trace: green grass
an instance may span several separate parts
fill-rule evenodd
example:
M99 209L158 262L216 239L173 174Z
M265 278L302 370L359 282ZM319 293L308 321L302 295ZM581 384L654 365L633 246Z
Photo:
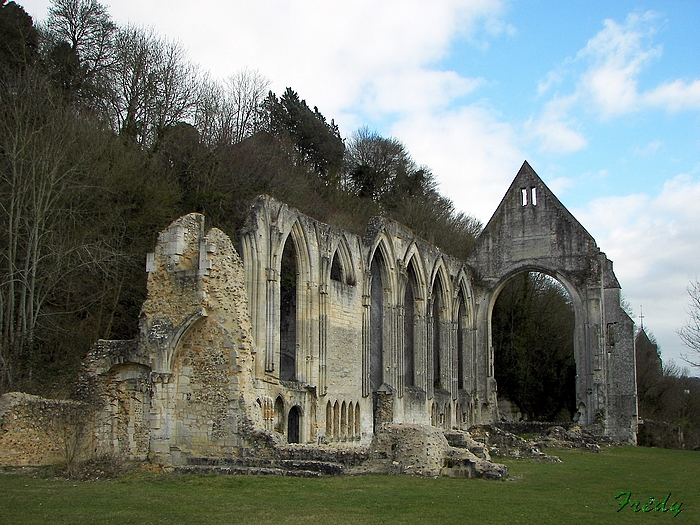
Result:
M510 460L502 460L510 467L511 481L464 480L377 476L338 477L317 479L241 476L187 476L140 474L116 480L93 482L64 481L23 474L0 475L0 523L23 524L141 524L175 523L212 524L366 524L413 523L506 524L596 524L657 523L700 524L700 452L622 447L596 454L573 451L557 451L565 462L560 464ZM651 495L660 500L671 491L671 502L682 502L682 511L675 519L672 512L636 513L628 506L619 512L615 495L626 490L632 491L632 499L647 501Z

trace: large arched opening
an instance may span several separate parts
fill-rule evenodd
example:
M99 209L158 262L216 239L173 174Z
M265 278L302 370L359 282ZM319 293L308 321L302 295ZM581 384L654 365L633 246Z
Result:
M372 260L370 272L371 276L371 289L370 332L369 336L370 340L370 352L369 369L370 389L373 393L378 391L384 381L383 374L383 363L384 317L384 285L382 277L382 270L385 265L381 252L377 250Z
M505 419L569 422L576 417L577 405L576 389L577 373L575 351L575 310L571 295L561 282L545 273L531 270L517 273L508 277L497 292L491 315L491 336L494 364L494 375L498 389L499 411Z
M450 357L448 335L446 331L446 326L449 322L448 313L447 289L443 279L442 273L437 273L432 289L430 314L431 318L432 375L433 388L437 391L446 391L450 390L451 369L449 366Z
M292 235L288 235L282 254L280 269L280 370L279 378L282 380L293 381L297 379L296 371L297 335L297 278L298 274L297 251Z

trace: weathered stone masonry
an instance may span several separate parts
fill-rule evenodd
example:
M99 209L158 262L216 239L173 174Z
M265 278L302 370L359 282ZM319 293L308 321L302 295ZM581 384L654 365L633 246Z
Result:
M541 271L558 279L570 293L574 305L578 414L580 424L602 423L608 436L634 443L637 415L632 322L620 307L620 288L608 260L585 230L525 163L465 262L449 256L392 220L373 218L362 237L319 222L271 198L259 197L252 205L246 226L240 231L240 257L225 234L218 229L204 230L204 217L194 213L178 219L160 234L155 251L147 257L148 295L142 309L138 341L100 341L91 352L85 365L101 386L106 403L95 424L95 450L180 464L188 457L221 457L245 454L253 435L266 435L276 442L369 444L378 426L388 423L425 424L444 429L463 429L499 418L490 331L491 313L498 294L509 278L522 271Z

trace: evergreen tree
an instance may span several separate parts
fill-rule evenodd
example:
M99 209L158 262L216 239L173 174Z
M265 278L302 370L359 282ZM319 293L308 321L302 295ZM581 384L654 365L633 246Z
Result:
M0 0L0 73L18 73L35 62L38 56L39 40L39 32L34 26L32 18L27 14L21 6L12 1L8 3L4 0Z
M275 134L285 134L289 136L297 153L303 162L309 164L316 173L327 182L331 183L335 182L342 166L345 147L337 126L332 119L329 124L316 106L312 111L308 106L305 101L300 99L297 93L288 87L283 95L278 99L271 91L266 102L269 113L270 130Z

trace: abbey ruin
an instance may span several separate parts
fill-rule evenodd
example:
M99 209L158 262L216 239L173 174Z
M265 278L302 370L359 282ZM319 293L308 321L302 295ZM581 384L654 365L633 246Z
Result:
M508 279L523 271L539 271L558 279L570 294L575 316L574 348L577 371L577 421L583 426L601 422L605 434L619 441L635 443L637 419L633 323L620 306L620 287L609 261L594 240L525 162L466 260L451 258L398 223L381 218L371 220L363 237L323 224L269 197L259 197L251 207L247 223L239 233L240 254L222 230L204 230L204 216L195 213L179 218L160 234L155 251L147 256L148 294L141 313L139 339L130 341L99 341L85 363L106 400L94 431L101 449L127 457L179 464L188 456L221 457L239 454L254 432L288 443L368 445L379 427L388 423L422 424L444 429L462 429L499 420L490 320L496 298Z

